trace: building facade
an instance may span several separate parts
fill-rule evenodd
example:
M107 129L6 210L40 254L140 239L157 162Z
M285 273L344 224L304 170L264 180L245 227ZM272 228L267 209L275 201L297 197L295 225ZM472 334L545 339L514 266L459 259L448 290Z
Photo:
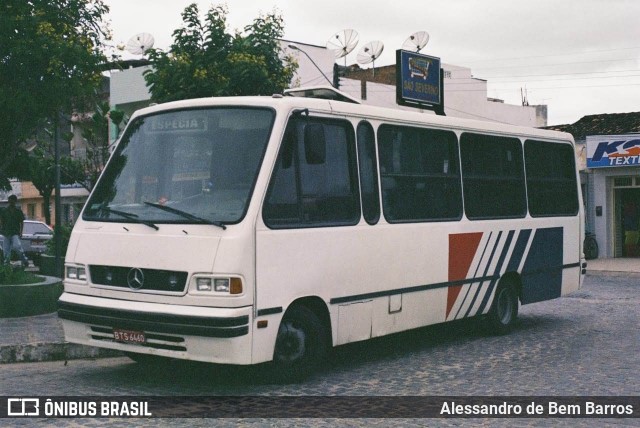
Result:
M599 246L599 257L640 257L639 237L640 233L640 112L628 113L593 115L583 117L574 124L549 127L558 130L572 133L576 141L579 155L583 162L581 175L585 205L586 229L594 233Z
M377 106L415 111L415 108L399 106L396 102L395 77L395 65L373 68L361 69L357 66L338 67L332 52L325 47L283 40L281 46L285 53L292 56L297 62L299 67L291 83L291 88L312 86L337 84L338 89L365 104ZM543 127L547 125L547 106L512 105L487 97L487 81L473 77L470 68L446 64L443 64L444 77L445 113L449 116L533 127ZM122 110L127 118L136 110L149 105L151 97L146 85L143 74L150 66L145 65L112 72L110 81L111 107ZM116 129L112 128L111 137L113 143L119 134ZM436 114L431 111L419 110L427 114Z
M18 205L27 219L45 222L45 205L43 197L40 194L32 182L13 180L11 181L12 191L0 191L0 207L4 207L8 205L8 196L14 194L18 199ZM73 224L79 215L86 200L89 194L88 190L79 185L62 185L60 194L61 196L61 220L63 224ZM55 195L55 190L50 198L49 209L51 222L50 226L54 226L55 212L55 205L54 201Z

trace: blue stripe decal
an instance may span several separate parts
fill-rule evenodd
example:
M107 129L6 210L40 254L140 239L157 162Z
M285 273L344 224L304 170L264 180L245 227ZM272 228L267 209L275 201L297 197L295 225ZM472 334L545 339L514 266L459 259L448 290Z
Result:
M485 268L485 276L489 271L490 267L495 255L500 243L503 232L500 231L497 238L489 260ZM478 296L479 292L482 288L484 284L480 283L475 291L474 296L464 316L468 317Z
M550 268L563 266L563 227L550 228L538 229L535 234L527 257L522 272L522 281L523 285L522 302L524 304L553 299L561 296L562 279L563 269L552 269Z
M517 240L515 246L513 253L510 259L507 267L506 272L517 272L521 262L529 240L532 231L530 228L525 230L521 230Z
M495 278L499 278L503 266L514 236L515 231L509 231L509 233L501 255L495 270L494 275ZM482 302L478 311L479 314L483 313L489 301L490 297L497 282L497 279L493 279L490 283L488 289L483 298Z

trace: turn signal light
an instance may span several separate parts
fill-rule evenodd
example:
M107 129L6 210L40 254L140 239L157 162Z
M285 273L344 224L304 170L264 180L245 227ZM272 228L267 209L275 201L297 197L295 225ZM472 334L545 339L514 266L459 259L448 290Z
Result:
M230 294L234 295L235 294L242 294L243 290L242 280L239 278L231 278L230 281Z

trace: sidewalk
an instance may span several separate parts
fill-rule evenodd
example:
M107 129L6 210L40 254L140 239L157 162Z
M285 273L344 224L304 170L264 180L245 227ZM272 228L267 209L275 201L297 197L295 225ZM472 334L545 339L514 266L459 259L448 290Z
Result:
M111 350L67 343L64 339L64 334L61 322L56 313L42 315L14 318L0 318L0 364L9 363L48 361L119 356L119 352Z
M640 274L640 258L612 258L606 259L601 259L587 260L587 272L607 272L625 274Z
M71 359L109 357L122 355L116 351L67 343L65 341L61 322L55 313L37 316L17 318L0 318L0 364L8 363L65 360ZM617 275L640 274L640 259L597 259L588 261L587 272L597 273Z

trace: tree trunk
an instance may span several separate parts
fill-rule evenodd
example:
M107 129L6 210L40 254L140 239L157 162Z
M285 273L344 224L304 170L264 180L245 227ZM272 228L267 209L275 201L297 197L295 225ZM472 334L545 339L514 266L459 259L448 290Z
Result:
M45 218L45 222L47 225L51 225L50 200L52 191L40 193L43 198L43 209Z

